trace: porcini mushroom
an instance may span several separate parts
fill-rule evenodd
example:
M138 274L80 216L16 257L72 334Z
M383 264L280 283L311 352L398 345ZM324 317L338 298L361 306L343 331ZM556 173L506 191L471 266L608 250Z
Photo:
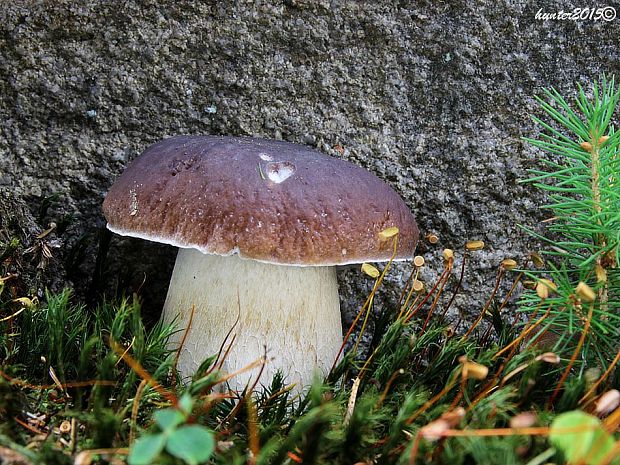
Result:
M327 156L303 146L285 142L246 138L210 136L179 136L164 140L150 147L128 167L110 189L103 206L109 229L116 233L174 245L180 247L161 318L168 322L177 317L181 330L187 329L192 306L195 312L180 354L178 368L184 377L193 374L204 359L218 351L231 328L236 339L222 367L229 373L237 371L260 357L266 348L268 361L261 381L267 382L280 369L289 383L295 383L300 388L310 383L317 369L325 375L336 358L342 342L342 331L335 266L354 263L387 261L394 252L392 241L381 240L378 233L390 227L397 227L399 231L395 260L412 258L418 237L418 229L413 216L401 198L386 184L369 172L347 161ZM257 369L231 380L233 388L242 388ZM180 330L173 342L178 344L184 333Z

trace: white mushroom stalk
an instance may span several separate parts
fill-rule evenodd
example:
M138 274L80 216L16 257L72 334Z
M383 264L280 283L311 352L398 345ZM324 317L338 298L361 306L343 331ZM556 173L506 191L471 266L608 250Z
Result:
M250 365L266 353L267 361L258 383L268 385L278 370L282 372L287 384L294 384L297 392L310 385L314 376L325 377L336 358L342 343L342 329L335 267L320 266L308 267L274 265L240 258L236 255L226 256L206 255L194 249L180 249L177 258L164 308L163 318L166 323L175 320L180 330L175 335L171 346L177 348L184 336L184 328L188 328L178 361L179 372L184 377L191 377L207 357L218 353L226 335L233 328L227 343L234 342L222 365L223 373L234 373ZM240 374L229 380L230 387L239 391L255 382L261 370L257 367ZM188 327L192 306L196 306L192 324Z

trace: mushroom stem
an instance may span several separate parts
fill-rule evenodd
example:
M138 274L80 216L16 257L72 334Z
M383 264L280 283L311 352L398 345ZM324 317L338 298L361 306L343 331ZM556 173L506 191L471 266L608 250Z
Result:
M288 384L294 383L297 392L311 383L316 372L326 375L336 357L342 342L341 318L335 267L312 266L308 267L274 265L240 258L236 255L227 256L207 255L193 249L180 249L178 254L162 316L163 320L169 324L178 315L176 323L180 329L170 341L176 349L189 322L192 305L196 305L194 316L179 357L178 368L183 378L193 375L203 360L218 352L228 332L234 327L235 341L222 366L223 372L232 373L245 367L266 353L268 361L259 382L268 386L276 371L282 371ZM242 390L248 382L253 383L260 370L259 366L228 381L232 389Z

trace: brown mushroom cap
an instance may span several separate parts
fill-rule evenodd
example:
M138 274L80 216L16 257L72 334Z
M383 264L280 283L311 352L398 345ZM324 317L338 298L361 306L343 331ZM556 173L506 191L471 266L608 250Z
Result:
M333 265L388 260L393 252L393 240L381 240L378 233L395 225L399 230L396 259L407 259L413 256L418 237L418 229L413 216L401 198L386 184L371 173L351 163L322 154L303 146L285 142L246 138L211 136L179 136L164 140L151 146L131 164L110 189L102 207L110 229L117 233L199 250L204 253L226 255L237 253L242 257L272 263L296 265Z

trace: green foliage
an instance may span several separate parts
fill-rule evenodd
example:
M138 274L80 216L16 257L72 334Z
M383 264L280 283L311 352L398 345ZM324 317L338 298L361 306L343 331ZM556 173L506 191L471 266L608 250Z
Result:
M615 442L613 438L603 427L599 419L580 411L570 411L562 414L555 418L551 425L550 442L562 452L568 463L573 464L597 465L602 464L620 464L620 457L616 457L612 462L607 461L608 456L614 449Z
M168 366L162 363L170 353L165 344L172 329L160 323L147 332L140 316L140 303L135 296L132 302L124 298L117 306L105 301L93 311L80 304L72 304L70 289L57 294L46 293L46 305L28 307L19 315L18 324L20 331L11 338L12 347L6 360L21 368L23 375L30 380L49 380L49 368L53 369L62 382L79 378L86 379L97 376L97 371L107 364L103 361L112 354L109 343L110 339L123 344L131 344L131 356L157 377L167 372ZM133 388L139 379L133 371L125 370L123 392ZM109 376L116 377L117 373L113 369Z
M548 258L546 269L529 272L536 280L546 276L557 285L557 292L545 299L533 292L525 293L521 301L521 308L531 315L535 312L540 316L549 308L549 315L536 334L553 333L557 342L554 349L563 354L569 354L576 349L579 338L584 330L589 325L579 359L607 366L618 350L617 329L620 322L620 273L618 267L620 252L620 134L615 130L612 121L620 96L620 90L613 81L603 77L589 92L580 87L574 105L570 105L554 88L544 91L546 99L537 98L547 119L533 117L534 121L543 128L537 139L526 139L529 143L547 153L548 157L540 160L547 168L530 170L532 177L526 181L547 192L550 200L545 208L551 210L553 216L547 227L549 236L541 236L529 231L548 245L544 253ZM594 290L595 298L593 303L576 289L580 281Z
M8 426L0 432L9 444L27 444L27 431L11 421L15 418L25 420L23 412L43 412L58 425L62 419L74 419L81 426L76 449L127 447L134 418L131 411L137 401L134 431L138 436L127 458L131 465L151 464L247 463L251 449L254 463L267 465L296 462L330 464L373 462L380 464L409 463L414 438L430 423L454 408L451 404L460 400L470 408L459 423L474 433L479 428L504 428L520 408L540 409L538 399L546 399L557 378L555 367L537 360L537 350L523 350L510 359L494 358L498 348L493 344L482 346L462 337L447 336L445 328L434 323L413 337L413 325L393 317L363 373L357 356L346 356L340 367L341 376L326 383L316 382L304 396L292 396L282 376L276 376L269 386L250 395L223 397L217 392L220 375L211 369L214 359L204 364L201 378L197 375L174 404L147 385L139 397L135 396L141 379L123 363L105 340L116 339L130 355L172 391L178 388L167 374L171 364L162 329L147 331L139 323L137 302L104 303L89 314L64 294L50 295L48 304L29 310L40 318L28 334L38 342L30 359L33 363L56 343L65 348L65 354L52 360L64 362L64 373L81 379L115 380L114 386L100 385L68 389L72 398L58 399L58 388L28 389L9 383L0 383L0 391L9 402L5 406L0 395L0 423ZM420 441L416 463L505 463L524 464L548 450L548 442L521 436L497 437L467 437ZM472 379L460 384L461 354L486 365L492 372L505 363L507 371L526 366L507 383L477 399L487 380ZM53 305L65 305L52 313L63 317L66 325L77 324L86 332L78 338L68 326L56 340L47 334L58 327L46 322L45 312ZM64 454L53 441L57 433L38 449L27 452L41 462L44 453L48 463L59 463ZM22 365L5 365L5 372L43 381L45 373ZM580 383L567 382L578 387L572 399L584 392ZM14 356L27 357L19 345L13 351ZM361 376L355 394L350 380ZM540 418L553 418L553 413L539 411ZM432 401L440 390L446 393Z
M212 454L215 448L214 434L206 427L195 424L187 424L190 417L193 404L190 394L186 394L180 399L178 407L155 411L154 419L159 432L143 435L132 447L128 460L129 465L149 465L158 461L161 454L165 452L177 458L190 465L195 465L206 462Z
M131 301L124 299L117 304L105 302L93 309L72 302L70 290L65 290L57 294L47 293L45 303L41 305L27 299L0 302L0 315L17 314L14 318L0 322L1 340L3 355L0 368L5 379L10 376L11 382L0 380L0 434L14 435L25 432L22 426L16 425L16 421L27 422L24 412L40 412L50 418L74 418L83 426L82 447L111 448L119 437L126 438L128 433L128 423L122 420L129 415L133 396L142 380L127 365L119 360L119 354L110 347L110 339L128 349L127 353L157 379L166 379L173 359L165 343L173 328L159 324L149 330L145 328L140 317L140 304L136 297ZM148 406L160 401L159 395L147 386L142 396L142 403ZM54 448L45 447L46 453L53 454ZM24 389L18 389L24 384L36 386ZM84 384L72 387L74 381L79 381Z

